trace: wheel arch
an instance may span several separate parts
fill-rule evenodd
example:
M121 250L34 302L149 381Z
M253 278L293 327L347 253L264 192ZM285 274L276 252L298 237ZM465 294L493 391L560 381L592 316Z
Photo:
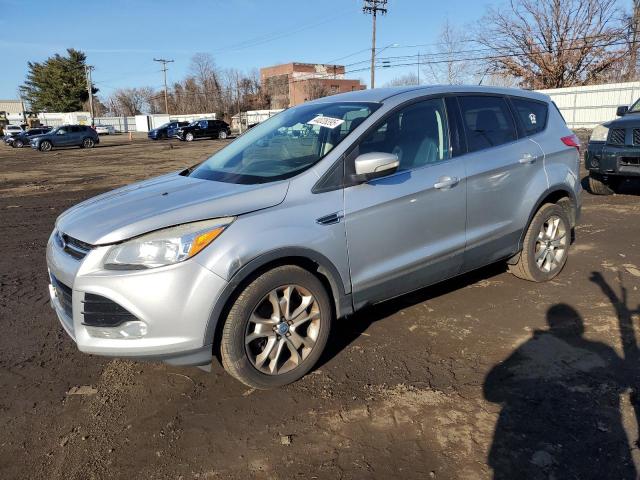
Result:
M524 238L531 223L533 218L542 206L547 203L560 204L568 214L571 224L572 231L574 229L579 215L577 199L575 193L571 189L564 185L557 185L549 188L539 196L529 214L525 227L521 233L519 241L519 245L518 254L508 261L510 263L519 256L523 245Z
M216 355L218 347L223 321L236 298L245 287L261 274L276 267L284 265L296 265L310 272L320 280L327 291L337 319L353 312L353 306L350 294L345 293L346 289L338 270L328 258L313 250L300 247L286 247L262 254L244 265L235 272L217 300L209 318L205 333L205 345L213 345Z

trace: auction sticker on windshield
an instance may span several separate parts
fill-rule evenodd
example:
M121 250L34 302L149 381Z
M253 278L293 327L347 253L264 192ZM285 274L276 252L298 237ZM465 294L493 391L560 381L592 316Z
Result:
M343 119L336 118L324 116L318 116L306 123L312 125L316 125L327 128L334 129L344 123Z

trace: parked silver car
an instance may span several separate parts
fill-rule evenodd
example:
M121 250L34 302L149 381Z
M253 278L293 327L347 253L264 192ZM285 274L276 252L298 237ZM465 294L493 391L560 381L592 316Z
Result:
M505 261L515 276L540 283L556 276L565 264L580 205L578 142L547 95L500 88L435 86L368 90L332 96L291 108L260 124L197 166L132 185L92 198L64 212L57 220L47 248L51 302L65 329L84 353L163 360L171 364L208 366L217 352L228 372L251 387L270 388L296 381L314 366L326 345L332 322L357 310L495 262Z

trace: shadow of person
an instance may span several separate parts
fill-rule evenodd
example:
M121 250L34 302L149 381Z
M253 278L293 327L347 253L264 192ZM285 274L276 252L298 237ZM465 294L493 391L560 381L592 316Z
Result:
M547 311L548 329L535 331L532 338L519 347L507 360L495 366L485 380L483 388L485 399L502 405L488 459L496 479L610 479L636 479L636 471L632 461L629 441L623 427L620 409L620 396L628 387L624 372L624 362L609 345L584 339L584 321L573 308L565 304L556 304Z

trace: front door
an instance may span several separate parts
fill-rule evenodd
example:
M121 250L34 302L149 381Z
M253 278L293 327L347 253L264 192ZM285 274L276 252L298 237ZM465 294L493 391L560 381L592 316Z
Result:
M463 161L451 158L446 110L442 99L427 99L393 111L370 133L359 143L357 154L349 156L352 163L355 155L373 152L396 153L401 161L398 171L388 176L345 188L345 218L353 298L356 308L414 290L456 275L461 269L465 244L466 178ZM354 167L347 164L347 172Z

